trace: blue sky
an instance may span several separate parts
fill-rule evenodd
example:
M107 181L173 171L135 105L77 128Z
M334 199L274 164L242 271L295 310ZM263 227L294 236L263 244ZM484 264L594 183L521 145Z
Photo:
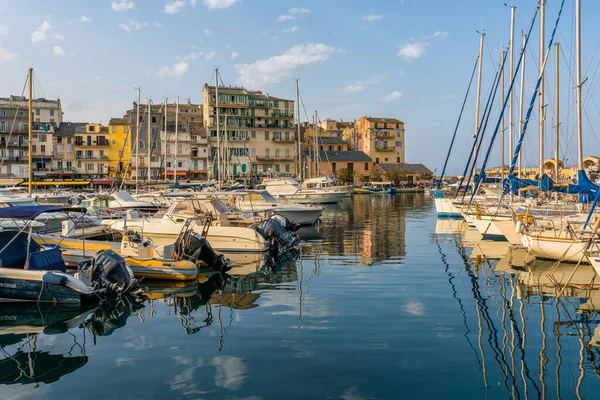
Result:
M28 67L34 67L37 79L36 95L62 99L66 120L107 123L110 117L121 116L136 98L135 86L142 86L142 98L160 102L164 96L201 102L202 84L213 81L213 69L218 65L225 85L240 84L281 97L295 98L295 78L300 78L300 89L308 114L318 109L320 117L349 120L363 116L396 117L406 122L407 162L423 162L432 169L441 168L478 49L480 28L486 29L482 103L486 98L499 58L498 49L508 44L510 23L509 0L380 0L376 1L350 0L300 1L237 0L0 0L0 41L1 95L21 93ZM596 51L599 29L593 26L600 9L596 2L584 1L584 71L589 80L584 88L585 154L597 154L600 143L593 130L600 110L594 101L600 55ZM568 0L557 39L563 44L565 56L561 61L561 104L564 136L561 151L572 165L575 151L573 83L568 71L574 69L573 0ZM456 150L449 166L451 173L460 173L474 126L475 102L473 94L466 107ZM532 96L538 62L538 29L536 25L527 58L526 100ZM521 44L521 31L527 29L534 10L534 1L517 1L516 41ZM535 111L524 154L525 164L537 164L537 115ZM547 70L546 98L549 114L554 114L554 52ZM547 1L547 41L558 9L559 0ZM547 157L554 151L553 116L547 115ZM499 148L497 144L491 164L499 164ZM498 112L493 113L490 125L494 125Z

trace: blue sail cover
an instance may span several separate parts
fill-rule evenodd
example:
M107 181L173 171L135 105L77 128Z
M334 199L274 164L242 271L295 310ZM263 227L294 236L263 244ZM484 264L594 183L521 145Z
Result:
M502 195L507 195L505 194L511 193L514 195L518 195L520 189L530 186L534 186L539 187L540 183L536 180L527 179L523 179L517 178L513 173L507 177L509 178L504 179L503 184Z
M548 175L544 174L539 182L537 180L525 179L520 179L512 174L503 181L503 187L502 194L505 195L509 193L516 195L518 194L519 189L531 186L536 186L542 191L547 191L552 190L559 192L570 194L579 194L579 203L586 203L590 197L595 198L597 193L600 192L600 187L591 182L584 170L578 170L578 184L570 184L566 187L560 186L555 186L553 181Z
M572 194L579 194L579 203L585 203L589 201L589 197L595 198L599 191L600 187L592 183L587 176L584 170L578 170L578 184L569 184L567 188L567 193Z

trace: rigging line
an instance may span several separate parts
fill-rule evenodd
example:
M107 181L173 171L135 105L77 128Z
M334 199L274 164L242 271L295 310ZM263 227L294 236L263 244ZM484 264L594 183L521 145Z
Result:
M441 183L444 176L452 149L454 144L461 120L470 91L475 74L479 58L479 54L476 58L470 79L461 108L458 118L451 141L447 155L444 164L439 180L438 188Z

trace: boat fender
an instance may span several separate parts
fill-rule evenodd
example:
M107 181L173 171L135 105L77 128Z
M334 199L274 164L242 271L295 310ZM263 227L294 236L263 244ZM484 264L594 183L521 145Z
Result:
M517 234L522 233L523 229L523 225L522 221L518 220L515 227L515 231Z
M75 277L69 275L65 275L66 281L66 282L65 286L83 294L91 294L92 290L85 284L80 280L75 278Z
M44 274L42 279L45 284L48 284L58 286L66 286L67 280L67 276L55 273L48 273Z

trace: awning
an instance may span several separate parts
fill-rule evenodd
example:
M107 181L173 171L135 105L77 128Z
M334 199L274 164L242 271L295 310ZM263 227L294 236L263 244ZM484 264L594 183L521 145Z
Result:
M111 185L119 182L118 180L114 179L96 179L91 182L94 185Z
M176 175L179 176L186 176L188 173L189 172L185 170L183 171L177 171ZM166 174L168 176L172 176L174 172L175 171L167 171ZM161 174L162 175L164 176L165 174L164 170Z
M50 158L32 158L32 162L37 163L42 163L51 162L52 160L52 158L48 157Z
M83 186L91 184L90 183L90 181L40 181L38 182L34 181L33 180L32 185L48 185L46 186L55 185L79 185ZM28 182L24 182L19 185L22 186L28 186Z

